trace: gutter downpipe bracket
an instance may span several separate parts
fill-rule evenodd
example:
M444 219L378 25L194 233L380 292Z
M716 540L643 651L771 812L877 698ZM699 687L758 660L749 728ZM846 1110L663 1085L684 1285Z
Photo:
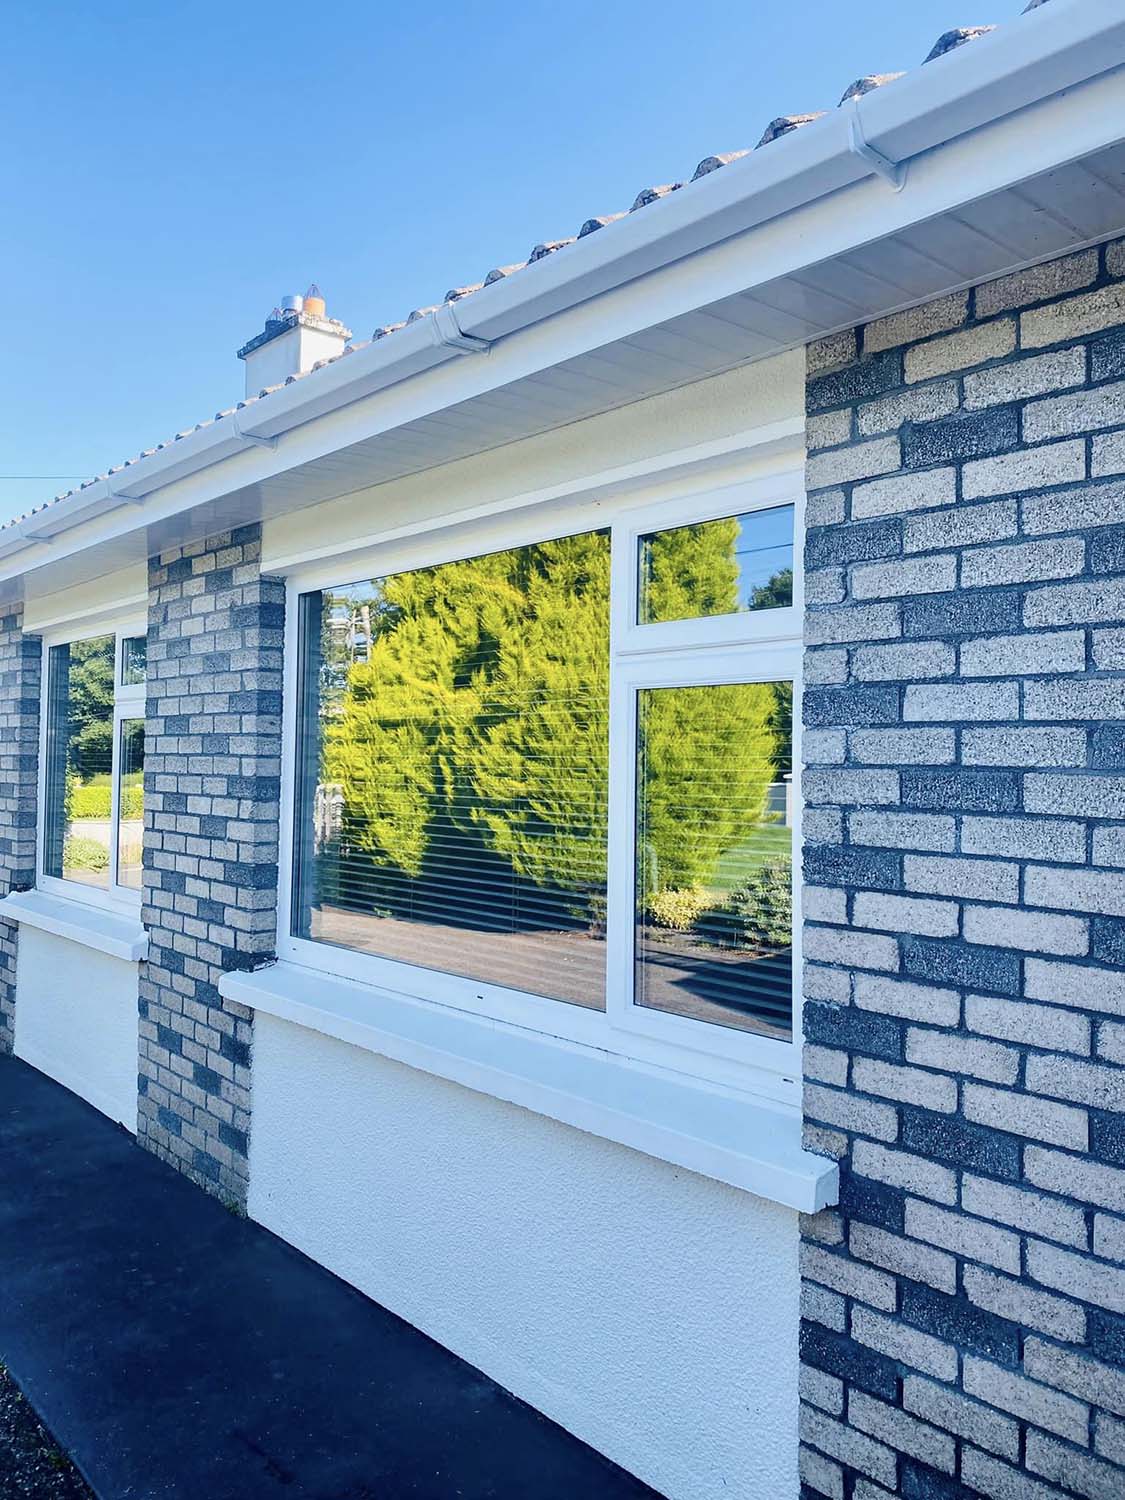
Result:
M875 173L883 177L895 192L901 192L906 183L908 163L893 161L866 141L859 109L859 97L852 100L847 123L849 149L868 164Z
M459 323L452 303L447 302L434 309L431 315L432 325L436 343L462 353L488 355L492 346L492 341L464 332Z
M235 437L251 444L274 450L278 447L278 437L267 437L249 433L243 431L240 426L237 412L231 412L232 431Z

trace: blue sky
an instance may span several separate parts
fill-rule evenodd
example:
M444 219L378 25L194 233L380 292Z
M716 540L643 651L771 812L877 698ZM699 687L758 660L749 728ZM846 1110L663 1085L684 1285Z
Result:
M334 314L361 336L501 264L523 259L536 240L571 235L586 217L626 208L640 188L689 175L703 155L752 145L773 115L832 106L856 75L916 67L940 32L954 25L1010 21L1024 0L974 0L966 12L949 0L795 0L789 3L642 0L451 4L245 2L236 6L44 3L11 8L5 18L5 77L0 106L5 155L0 271L5 300L0 376L0 519L209 415L242 394L242 368L234 355L282 295L318 281Z

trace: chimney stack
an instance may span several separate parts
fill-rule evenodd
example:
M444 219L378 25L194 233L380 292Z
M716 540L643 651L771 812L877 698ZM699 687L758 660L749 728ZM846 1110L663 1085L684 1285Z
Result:
M262 388L282 383L288 376L308 371L319 361L340 354L352 335L342 323L326 315L325 301L314 283L304 296L289 296L268 316L263 330L238 350L238 357L245 362L245 392L247 396L257 394Z

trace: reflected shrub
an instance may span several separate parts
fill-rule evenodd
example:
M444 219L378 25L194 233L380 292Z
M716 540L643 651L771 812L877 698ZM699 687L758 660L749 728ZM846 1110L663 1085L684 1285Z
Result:
M682 889L668 889L655 892L649 896L646 906L646 914L653 925L679 932L686 932L693 929L707 910L713 905L713 893L701 886L694 886Z
M728 930L733 941L740 947L788 947L792 941L793 902L792 897L792 858L781 856L762 864L752 875L731 893L726 908Z

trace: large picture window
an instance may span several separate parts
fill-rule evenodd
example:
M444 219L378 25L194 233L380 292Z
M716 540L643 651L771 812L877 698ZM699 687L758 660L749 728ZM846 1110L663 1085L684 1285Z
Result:
M45 718L45 797L41 869L45 878L67 882L69 894L113 898L140 891L143 820L144 717L144 637L108 633L48 646Z
M801 650L793 507L776 480L676 503L614 508L607 527L416 566L423 544L408 543L384 574L339 584L319 569L295 595L296 739L290 933L282 952L312 967L585 1042L620 1048L675 1066L685 1044L715 1058L792 1067L775 1048L793 1039L794 856L799 820L793 793L795 702Z

